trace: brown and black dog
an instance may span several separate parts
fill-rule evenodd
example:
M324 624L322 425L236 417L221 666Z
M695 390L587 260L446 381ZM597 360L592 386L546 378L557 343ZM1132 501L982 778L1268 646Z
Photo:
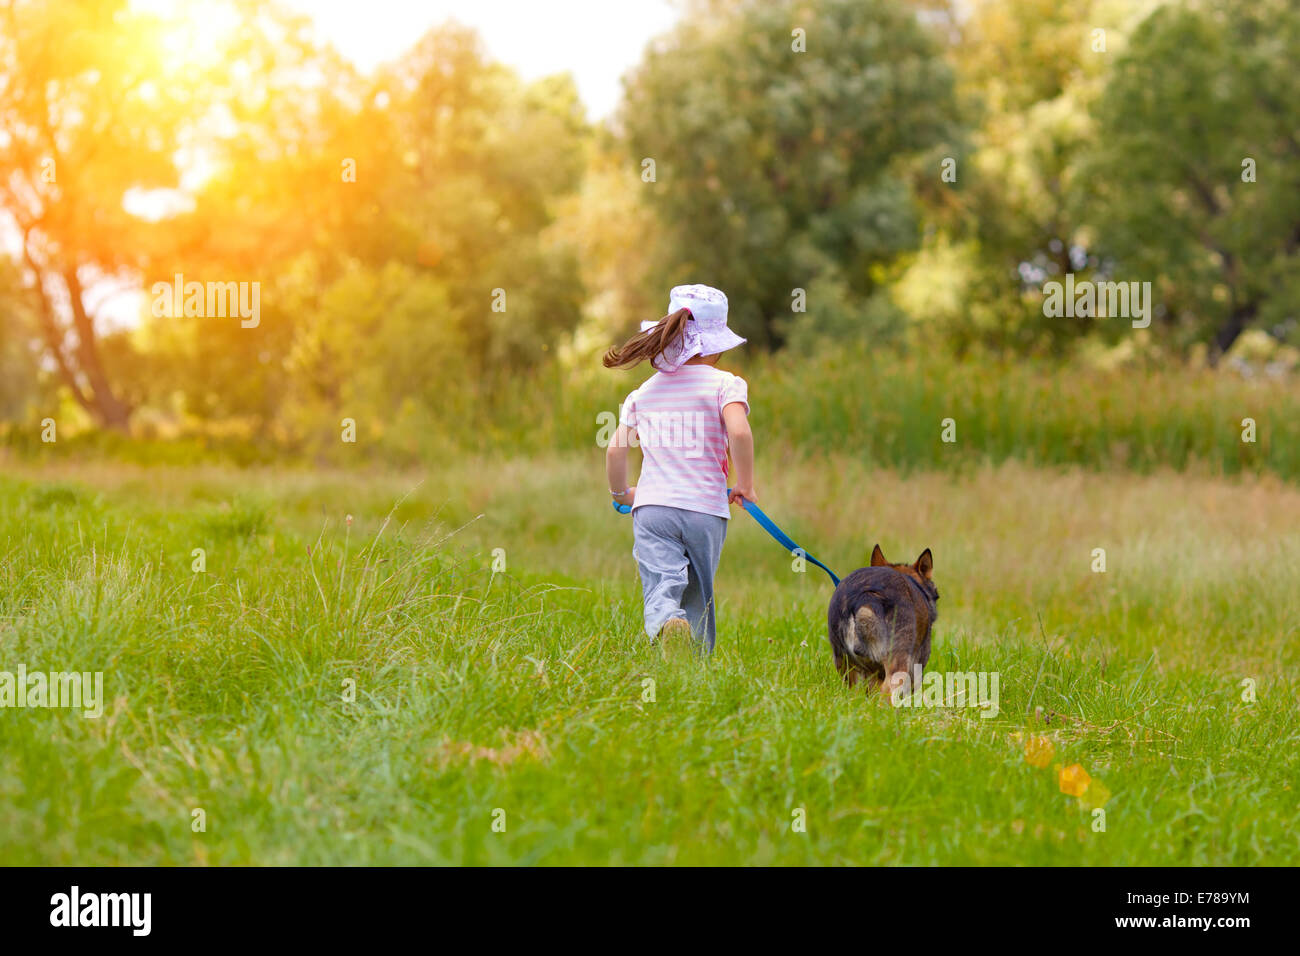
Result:
M931 652L931 627L937 616L938 591L932 580L933 560L928 547L912 565L888 563L878 543L873 550L870 566L853 571L839 583L831 599L828 615L829 638L836 667L850 687L866 677L870 682L867 690L883 686L886 695L901 687L902 696L911 692L915 666L926 667Z

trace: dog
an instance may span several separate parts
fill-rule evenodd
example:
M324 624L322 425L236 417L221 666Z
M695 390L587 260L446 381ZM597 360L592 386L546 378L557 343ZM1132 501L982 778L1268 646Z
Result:
M872 553L870 566L858 569L843 579L833 593L828 612L828 633L836 667L850 688L866 678L869 692L880 687L889 698L897 691L902 697L911 692L915 667L925 668L931 653L931 628L937 617L938 590L932 579L933 560L930 548L925 549L913 564L890 564L877 543Z

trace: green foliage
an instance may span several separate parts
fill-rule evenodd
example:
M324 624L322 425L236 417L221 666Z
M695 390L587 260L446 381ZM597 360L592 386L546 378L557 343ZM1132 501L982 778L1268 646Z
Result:
M88 284L130 282L152 227L125 208L127 191L167 188L177 184L176 145L185 126L185 109L172 65L162 53L160 22L119 0L74 3L38 1L5 5L0 40L0 223L26 274L23 285L30 322L25 334L38 338L61 386L102 425L124 427L130 410L116 395L99 352ZM199 83L207 79L195 68Z
M876 270L919 241L919 212L909 187L909 164L956 141L958 129L951 73L936 45L905 4L888 0L831 0L809 7L792 1L775 3L719 3L702 7L648 51L641 67L630 78L620 120L633 164L653 159L657 178L642 187L663 231L660 285L704 280L728 292L732 326L761 346L780 346L794 291L819 281L865 299L882 284ZM805 31L807 52L793 51L795 29Z
M1044 282L1074 271L1084 277L1096 266L1074 199L1090 186L1079 175L1080 150L1094 136L1088 109L1102 82L1108 54L1092 52L1089 35L1095 24L1107 24L1111 47L1121 40L1107 0L1002 0L975 5L950 51L957 68L959 95L973 126L971 154L955 170L955 181L929 205L935 226L921 254L909 264L908 285L943 288L951 300L937 310L920 308L910 311L928 343L937 337L958 354L1068 354L1082 335L1110 336L1114 328L1089 319L1046 318L1038 292Z
M477 372L496 365L518 370L534 366L577 322L583 298L576 261L567 246L549 233L556 201L576 189L583 175L587 127L571 77L549 77L525 86L509 69L487 60L474 33L448 25L425 36L378 85L389 99L393 139L388 148L400 164L389 164L383 174L387 190L383 205L396 235L408 247L403 256L445 283L449 298L447 313L429 319L457 328L464 337L461 359ZM505 291L505 311L492 311L497 288Z
M230 108L234 117L211 142L210 175L189 196L193 208L169 214L159 225L171 241L148 246L141 266L148 287L182 273L186 280L258 282L261 313L256 327L244 328L237 317L150 316L136 337L141 355L110 347L109 365L136 401L171 419L242 420L277 441L318 443L344 416L391 429L427 416L471 378L523 371L545 361L580 318L583 292L575 255L554 225L556 204L581 182L587 128L571 79L556 76L525 84L509 70L486 59L474 34L451 24L431 32L397 63L373 78L362 78L327 51L307 44L281 49L270 39L279 20L271 16L238 35L229 57L277 65L277 69L247 70L240 99L267 105L255 110L224 103L233 90L222 86L204 109ZM306 72L321 74L322 83L302 84Z
M899 345L904 339L909 316L892 301L887 291L881 290L864 299L855 296L837 275L816 278L808 287L808 310L797 313L778 325L788 350L797 355L806 355L825 348L831 343L853 343L854 348L863 340L874 343L883 351Z
M1213 340L1219 350L1227 350L1244 329L1257 324L1283 335L1297 335L1296 302L1300 286L1300 84L1293 67L1300 55L1300 8L1287 0L1264 0L1246 4L1225 0L1193 0L1161 7L1137 28L1127 52L1118 61L1095 111L1098 130L1089 152L1090 217L1105 255L1114 259L1114 270L1154 282L1183 342Z

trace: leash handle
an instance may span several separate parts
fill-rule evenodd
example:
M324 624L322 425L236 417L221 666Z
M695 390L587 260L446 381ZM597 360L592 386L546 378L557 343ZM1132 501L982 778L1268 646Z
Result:
M837 587L841 580L826 566L792 540L762 510L758 505L742 497L742 506L764 530L789 552L799 551L806 560L825 571ZM632 508L612 500L611 505L619 514L629 514ZM729 496L732 490L728 488L727 492Z

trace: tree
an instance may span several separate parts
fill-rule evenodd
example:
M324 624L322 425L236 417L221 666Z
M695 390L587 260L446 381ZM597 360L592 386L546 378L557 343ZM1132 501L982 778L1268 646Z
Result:
M1113 0L986 0L972 5L952 49L963 105L974 120L973 149L944 207L930 206L937 229L923 260L928 273L908 278L913 285L937 286L947 282L957 286L956 307L936 309L926 316L958 352L977 345L998 351L1063 353L1083 335L1114 330L1089 317L1045 317L1039 296L1044 283L1074 272L1084 279L1102 265L1091 247L1084 214L1089 185L1078 170L1094 133L1089 107L1099 93L1111 56L1120 46L1128 12L1121 14ZM1093 31L1106 29L1106 50L1100 50Z
M702 281L727 291L734 328L765 346L779 347L786 337L794 289L820 288L828 301L865 300L883 286L883 269L920 239L919 217L910 183L914 163L923 161L937 181L941 157L958 136L952 75L937 45L906 4L892 0L825 0L819 3L720 0L697 5L671 33L655 42L629 80L618 123L630 160L628 176L640 175L644 159L654 162L654 179L642 188L665 233L662 285ZM809 310L818 308L818 295L809 292Z
M1296 302L1300 292L1300 82L1294 67L1300 60L1300 7L1290 0L1195 0L1159 8L1138 27L1094 111L1099 131L1089 158L1090 219L1104 253L1115 258L1132 278L1152 281L1188 341L1211 341L1212 357L1224 353L1245 329L1257 324L1282 335L1296 330Z
M353 257L371 254L381 260L393 246L380 206L389 144L382 115L364 106L369 83L330 49L317 45L302 18L258 0L232 6L233 22L216 51L221 74L189 90L184 141L200 167L182 180L139 249L139 284L147 291L179 274L187 281L246 284L258 290L260 314L254 326L229 315L184 315L176 304L162 315L147 315L136 337L143 345L133 364L148 373L140 400L203 419L240 419L255 431L270 432L280 420L300 385L284 370L304 324L310 323L322 292L348 270ZM349 182L346 163L360 172Z
M229 320L180 317L151 320L147 329L153 350L172 359L156 380L156 402L177 391L187 412L208 418L239 417L261 432L286 424L293 433L336 422L340 406L390 421L407 402L430 409L474 376L503 379L544 362L552 346L578 322L583 296L575 257L553 227L556 204L581 182L586 129L573 83L565 76L524 83L511 71L487 59L474 33L449 23L428 33L391 67L372 78L360 76L320 51L267 41L263 53L242 55L250 85L229 106L237 118L208 139L209 175L193 192L191 208L163 220L167 240L149 253L147 279L166 282L172 274L260 282L262 314L256 329Z
M582 181L589 132L571 76L555 76L524 84L509 68L488 61L473 31L449 23L426 34L379 82L389 102L394 132L393 153L403 161L390 171L387 201L393 226L408 245L403 259L447 284L449 313L440 319L461 327L470 364L483 372L494 366L507 372L534 367L577 322L584 297L575 253L554 226L558 202L575 191ZM503 312L492 309L504 294Z
M123 2L8 0L0 10L0 221L0 229L15 235L36 309L45 354L72 397L103 426L124 428L130 412L109 381L99 349L99 307L106 287L130 280L143 223L123 208L128 190L172 186L178 176L171 157L181 116L158 60L159 20L136 13Z

